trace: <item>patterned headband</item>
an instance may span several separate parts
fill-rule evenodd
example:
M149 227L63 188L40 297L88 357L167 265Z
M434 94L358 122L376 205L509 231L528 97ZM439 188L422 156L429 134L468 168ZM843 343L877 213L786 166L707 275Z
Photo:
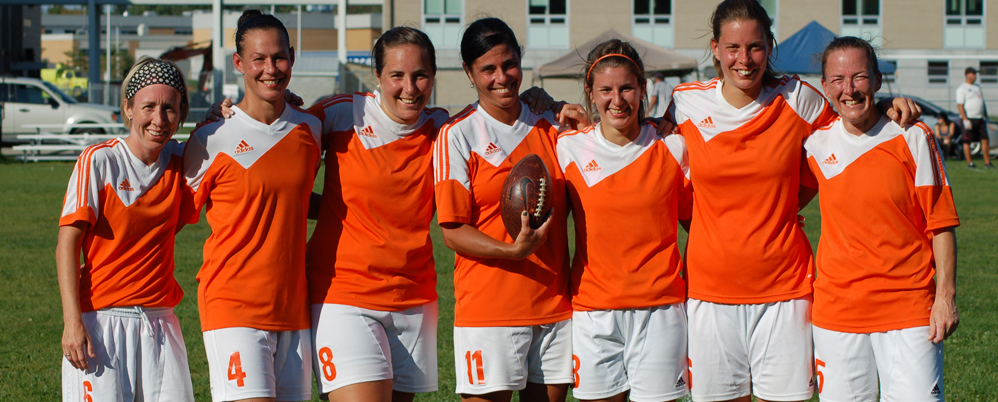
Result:
M125 94L126 99L132 99L135 94L141 89L147 86L155 84L161 84L168 85L177 89L181 94L185 94L185 83L181 73L173 64L158 60L155 60L142 64L139 68L133 75L127 86Z
M602 60L611 57L621 57L631 62L636 68L638 65L634 60L627 56L622 54L616 53L612 53L603 56L599 58L592 64L588 70L586 77L586 82L588 82L593 68Z

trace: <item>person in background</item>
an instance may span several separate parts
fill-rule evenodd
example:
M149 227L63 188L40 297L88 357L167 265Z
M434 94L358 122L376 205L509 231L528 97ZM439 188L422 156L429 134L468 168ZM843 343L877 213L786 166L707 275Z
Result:
M988 133L988 117L981 86L976 84L977 72L973 67L967 67L965 71L966 80L957 88L956 95L957 107L961 117L964 129L963 146L964 155L970 168L976 167L971 158L970 144L974 142L980 142L984 161L984 167L990 169L994 168L990 160L990 153Z
M944 153L943 154L945 159L949 158L953 150L951 149L954 136L956 130L956 126L954 122L950 121L947 115L944 113L939 116L935 128L934 133L937 140L942 144Z
M649 112L646 116L653 118L662 117L666 111L672 99L672 95L673 87L664 81L665 75L661 72L656 72L653 77L649 86Z

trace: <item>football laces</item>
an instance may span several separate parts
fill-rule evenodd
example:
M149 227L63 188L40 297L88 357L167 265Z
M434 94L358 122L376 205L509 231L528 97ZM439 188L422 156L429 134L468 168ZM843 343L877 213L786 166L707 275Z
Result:
M541 177L540 182L539 197L537 206L534 213L534 217L539 219L541 215L541 211L545 208L544 207L546 188L546 180Z

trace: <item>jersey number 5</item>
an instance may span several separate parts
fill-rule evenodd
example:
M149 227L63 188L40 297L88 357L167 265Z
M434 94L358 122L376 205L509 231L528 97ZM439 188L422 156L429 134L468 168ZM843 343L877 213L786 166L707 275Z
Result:
M230 355L230 360L228 366L228 380L230 381L234 380L237 381L237 387L243 387L245 384L244 379L246 376L245 372L241 369L241 360L239 352L235 352Z

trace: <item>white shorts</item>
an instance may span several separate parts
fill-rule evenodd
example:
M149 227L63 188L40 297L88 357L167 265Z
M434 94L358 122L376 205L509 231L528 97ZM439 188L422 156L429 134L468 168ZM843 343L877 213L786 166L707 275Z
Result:
M454 327L454 338L456 377L456 393L461 394L481 395L499 391L512 391L525 389L527 382L542 384L573 384L572 333L571 318L556 323L518 327Z
M203 333L209 369L212 398L215 402L230 401L251 398L275 398L279 401L293 401L310 400L312 396L311 371L311 337L309 329L294 331L268 331L242 327L234 327L207 331Z
M82 314L83 322L92 342L96 358L87 358L89 370L85 371L74 368L64 356L62 364L62 382L63 400L68 402L89 401L141 400L152 402L159 401L194 401L193 390L185 345L179 322L171 308L156 308L127 307L106 309Z
M821 400L831 402L860 401L878 401L878 387L881 401L909 401L913 402L944 401L943 374L943 345L929 341L929 327L925 326L882 332L860 334L839 332L815 327L813 329L818 385Z
M693 299L688 300L690 367L693 399L697 401L714 401L735 399L754 393L757 397L770 401L795 401L811 399L814 389L814 379L810 311L811 302L809 297L785 301L761 304L745 304L737 305L719 304Z
M669 305L637 309L615 310L577 311L573 315L573 345L576 368L573 396L585 400L605 399L630 390L629 399L633 401L660 401L677 399L688 394L687 327L685 302Z
M438 390L436 335L438 316L438 302L434 302L396 312L379 311L338 304L313 304L311 308L313 343L313 370L318 383L320 393L325 394L348 385L372 381L393 380L393 390L410 393L429 392Z

